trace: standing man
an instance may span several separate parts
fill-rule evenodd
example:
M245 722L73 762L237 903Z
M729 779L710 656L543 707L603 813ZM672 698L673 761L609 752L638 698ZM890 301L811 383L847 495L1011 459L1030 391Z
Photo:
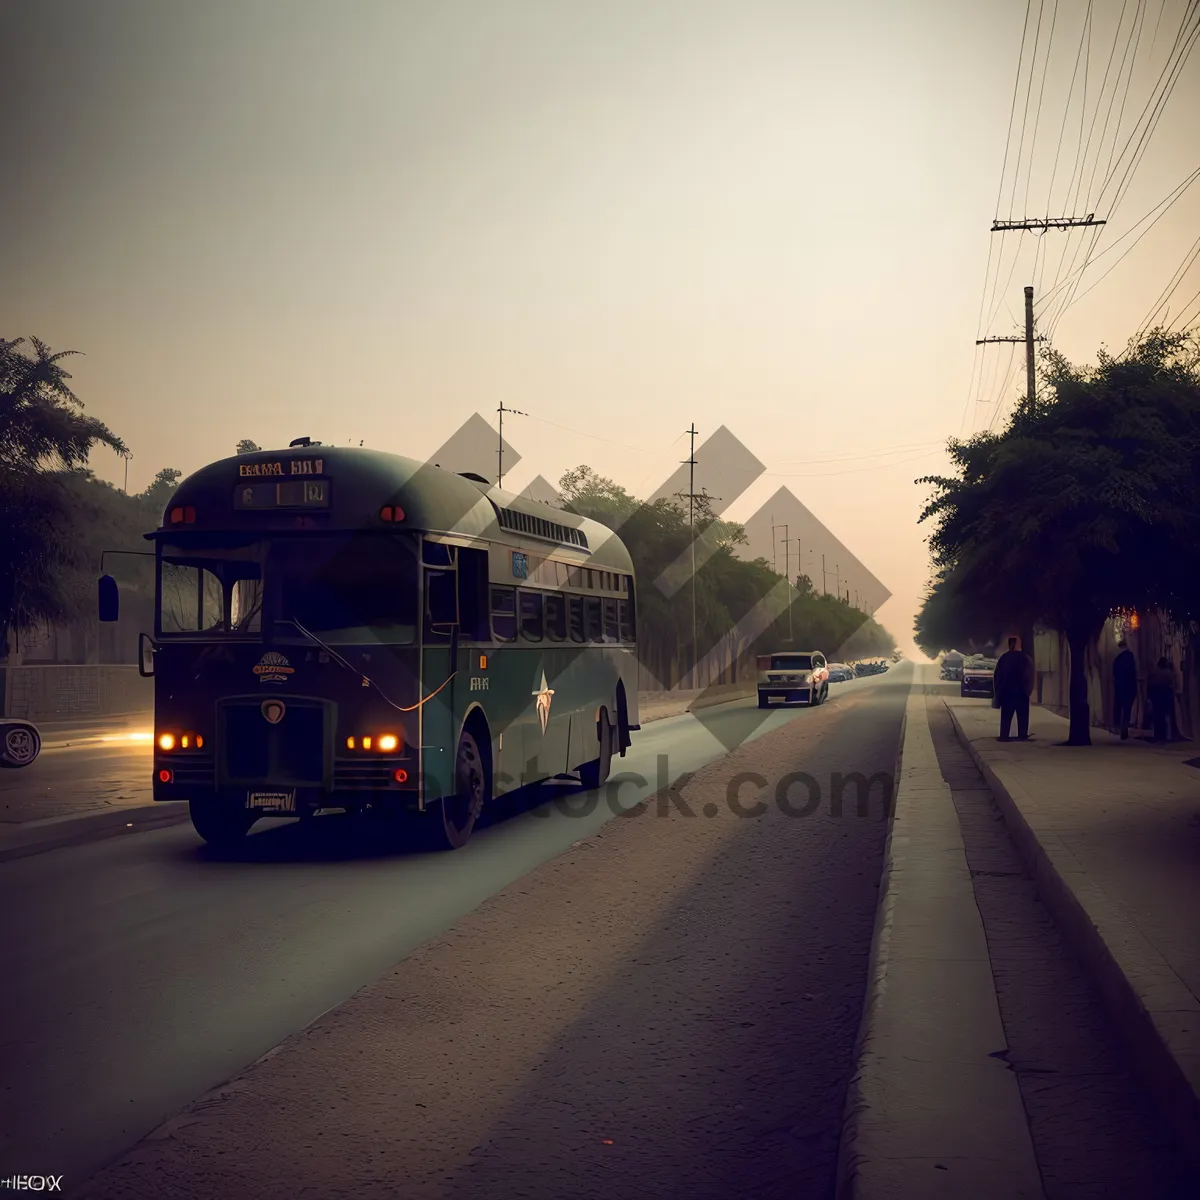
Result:
M1135 657L1128 647L1126 642L1123 638L1118 644L1120 651L1113 663L1114 703L1114 731L1119 730L1121 740L1127 740L1133 707L1137 693L1137 670Z
M1017 718L1017 740L1028 740L1030 698L1034 684L1034 666L1029 656L1018 649L1018 639L1012 636L1008 640L1008 650L997 662L994 674L994 692L1001 711L1000 741L1009 741L1013 716Z

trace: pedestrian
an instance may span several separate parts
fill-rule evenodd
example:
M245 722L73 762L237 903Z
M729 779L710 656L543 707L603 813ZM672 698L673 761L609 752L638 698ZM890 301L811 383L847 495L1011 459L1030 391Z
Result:
M1018 639L1012 636L1008 641L1008 650L997 662L994 672L994 694L1001 713L1000 741L1009 741L1012 722L1015 714L1017 725L1017 740L1028 740L1029 734L1030 697L1034 686L1034 665L1028 655L1018 649Z
M1156 742L1167 742L1175 732L1175 696L1177 689L1177 679L1176 674L1168 658L1164 656L1158 660L1158 666L1151 672L1147 682L1147 695L1152 707L1154 731L1152 739Z
M1114 731L1118 731L1122 740L1127 740L1132 716L1132 712L1137 693L1137 670L1135 657L1123 638L1118 644L1120 652L1114 660L1112 669L1114 688Z

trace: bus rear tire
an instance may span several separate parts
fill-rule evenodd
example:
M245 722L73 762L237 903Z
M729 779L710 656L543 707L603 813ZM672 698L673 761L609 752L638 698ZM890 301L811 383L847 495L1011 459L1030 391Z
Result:
M456 850L464 846L471 836L482 811L491 798L492 783L490 765L474 732L464 728L460 736L455 759L455 793L451 796L442 798L426 816L428 824L426 830L432 849L442 851Z
M216 849L227 849L235 847L242 842L257 819L256 815L241 808L222 797L189 801L189 813L194 829L205 842Z
M597 731L600 754L598 758L580 767L580 778L584 789L591 790L604 785L607 781L611 772L613 745L613 729L607 707L601 707L597 723Z

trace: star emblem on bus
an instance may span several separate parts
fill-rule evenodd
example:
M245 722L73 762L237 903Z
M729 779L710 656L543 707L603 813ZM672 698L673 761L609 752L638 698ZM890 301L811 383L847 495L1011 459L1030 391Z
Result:
M546 676L543 669L541 676L540 689L536 690L531 694L536 698L536 707L540 722L543 736L546 732L554 690L548 687Z

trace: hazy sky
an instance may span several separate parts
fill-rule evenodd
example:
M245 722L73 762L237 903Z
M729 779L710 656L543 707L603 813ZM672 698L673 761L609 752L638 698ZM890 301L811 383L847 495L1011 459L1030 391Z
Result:
M1049 295L1084 235L989 234L993 216L1107 214L1117 184L1095 198L1166 64L1187 0L1131 4L1119 38L1117 0L1096 0L1088 32L1085 0L1033 1L1026 66L1040 9L1050 65L1033 71L1025 143L1034 168L1013 181L1027 89L1023 81L1002 199L997 203L1026 8L1019 0L869 0L854 6L783 0L448 0L422 4L391 0L12 0L0 4L0 110L6 115L0 331L86 352L72 367L77 392L132 447L131 490L168 464L188 472L231 451L242 436L273 446L302 435L427 456L475 410L493 420L500 401L531 414L505 425L522 458L511 484L585 463L645 495L687 454L683 429L729 426L770 471L732 514L742 516L787 484L896 594L879 616L906 646L928 570L915 476L941 468L944 438L985 427L1022 381L1009 346L975 350L989 243L1006 248L986 332L1015 334L1026 282ZM1125 342L1186 259L1200 226L1200 184L1190 189L1096 288L1081 295L1148 225L1117 240L1200 165L1200 54L1190 59L1096 250L1118 243L1084 278L1078 300L1053 327L1055 345L1077 360ZM1171 314L1200 287L1196 264L1173 296ZM120 483L123 465L99 451L93 467Z

